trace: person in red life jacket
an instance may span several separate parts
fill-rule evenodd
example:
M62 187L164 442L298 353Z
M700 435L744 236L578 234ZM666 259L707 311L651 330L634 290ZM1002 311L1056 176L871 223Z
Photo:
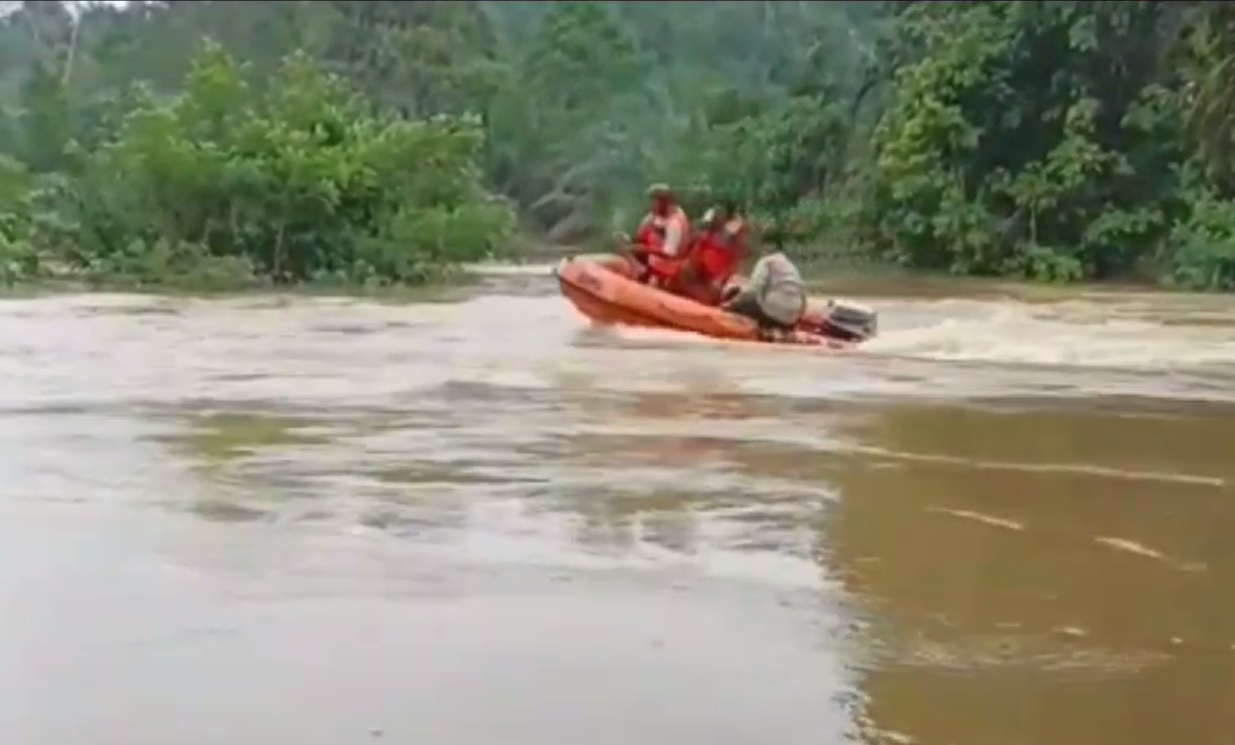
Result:
M693 298L709 305L719 304L726 285L746 256L748 231L747 224L738 211L737 204L731 200L725 200L705 214L701 231L691 255L691 265L688 277L692 286L690 294Z
M650 211L644 216L629 249L640 268L640 280L665 287L672 286L690 244L690 223L683 209L677 204L671 189L666 184L655 184L647 190L651 201Z

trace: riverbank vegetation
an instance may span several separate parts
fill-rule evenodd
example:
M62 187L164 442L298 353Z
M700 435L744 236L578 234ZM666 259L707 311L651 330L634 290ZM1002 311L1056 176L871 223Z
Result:
M926 271L1058 281L1138 277L1194 288L1235 289L1235 5L1197 2L694 2L326 2L234 3L185 0L124 5L42 2L0 4L0 283L68 272L92 281L230 286L249 283L409 283L426 281L462 262L502 253L517 233L560 245L597 239L637 221L648 181L669 180L693 210L726 195L746 203L764 237L805 255L826 254Z

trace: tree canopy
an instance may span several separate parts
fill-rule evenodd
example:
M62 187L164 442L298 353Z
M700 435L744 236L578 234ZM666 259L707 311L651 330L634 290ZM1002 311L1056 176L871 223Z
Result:
M739 200L767 239L804 253L837 247L871 260L931 271L1063 281L1138 276L1198 288L1235 288L1235 26L1235 7L1211 2L636 2L316 1L229 3L207 0L127 3L0 2L0 281L69 268L91 276L152 283L188 276L225 285L240 281L422 282L452 264L503 252L517 231L559 244L586 241L637 221L647 182L669 181L694 211L721 197Z

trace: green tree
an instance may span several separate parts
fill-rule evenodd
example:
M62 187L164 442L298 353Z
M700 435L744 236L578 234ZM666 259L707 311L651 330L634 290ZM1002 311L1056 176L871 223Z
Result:
M1174 167L1181 159L1177 98L1178 79L1163 67L1175 41L1161 30L1174 12L1165 3L947 3L917 4L903 11L897 25L902 57L914 60L895 74L896 99L875 130L869 229L872 242L901 264L961 273L1012 274L1048 279L1112 276L1133 271L1139 258L1151 254L1178 213L1178 179Z
M280 283L330 278L370 281L421 282L447 264L478 259L498 250L510 231L512 216L505 206L489 199L481 186L478 162L483 136L471 120L403 121L372 115L341 80L322 73L305 55L289 56L263 93L247 83L242 68L218 45L207 45L192 67L183 93L165 103L150 98L128 114L115 139L84 158L79 178L63 185L57 196L64 217L56 242L73 246L72 257L93 273L155 282L182 275L232 280L261 276Z
M921 270L1065 280L1142 275L1194 287L1235 286L1234 212L1235 14L1226 4L1197 2L812 3L756 1L678 3L580 2L237 2L173 0L124 5L12 2L0 22L0 146L35 176L21 204L29 241L88 265L158 246L193 247L203 260L249 261L252 271L292 282L315 275L421 277L437 262L475 255L494 238L455 237L464 225L507 225L510 211L480 188L509 199L525 229L551 242L582 242L636 221L647 182L666 179L680 188L693 212L722 195L743 201L767 238L799 251L843 245L848 252ZM468 172L468 197L449 207L422 201L397 220L363 196L348 169L379 130L435 142ZM327 95L313 127L282 119L289 60L347 83L347 104ZM209 39L229 61L230 92L208 107L193 52ZM398 224L439 238L406 240L411 253L373 247ZM434 173L440 157L422 149L432 168L404 159L403 167ZM265 126L300 134L251 135ZM303 174L329 172L326 188ZM471 223L447 216L475 210Z

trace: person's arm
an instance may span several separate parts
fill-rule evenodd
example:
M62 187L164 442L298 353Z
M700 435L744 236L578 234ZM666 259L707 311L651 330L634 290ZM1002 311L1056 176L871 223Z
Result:
M761 260L755 263L750 277L745 286L747 289L756 294L761 294L764 288L768 283L770 279L769 261L765 260Z
M669 257L673 257L677 256L683 237L683 232L681 224L678 220L670 220L666 228L664 241L661 248L662 253Z
M735 304L752 298L756 298L762 294L763 288L769 280L769 270L766 261L760 261L755 264L751 276L743 285L740 291L724 303L724 307L730 307Z

